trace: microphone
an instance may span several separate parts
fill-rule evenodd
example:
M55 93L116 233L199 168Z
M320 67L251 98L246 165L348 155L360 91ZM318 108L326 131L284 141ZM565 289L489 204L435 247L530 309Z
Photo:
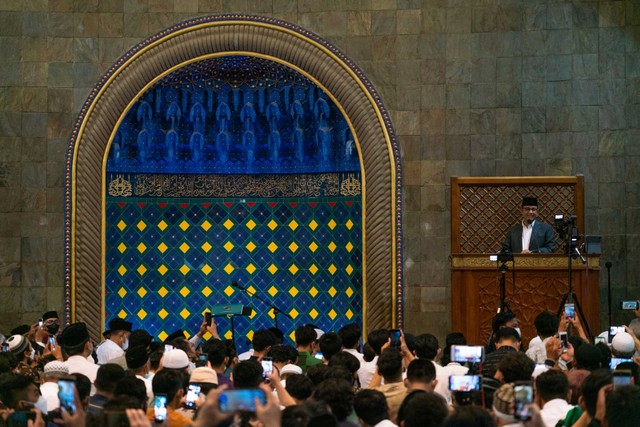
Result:
M612 267L612 263L609 261L608 260L605 264L605 266L608 270L609 269Z
M232 280L231 286L240 290L245 291L246 289L246 288L238 284L237 282L233 281Z

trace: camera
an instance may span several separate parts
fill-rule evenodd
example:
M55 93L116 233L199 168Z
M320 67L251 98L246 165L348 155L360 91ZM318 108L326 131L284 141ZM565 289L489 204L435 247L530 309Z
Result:
M513 255L510 251L506 250L501 250L498 254L490 256L490 261L494 261L499 262L504 264L504 263L515 260L514 259Z

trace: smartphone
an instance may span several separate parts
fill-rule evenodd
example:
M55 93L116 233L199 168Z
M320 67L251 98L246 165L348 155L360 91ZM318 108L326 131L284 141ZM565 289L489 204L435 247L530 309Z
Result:
M392 329L390 331L391 347L400 347L401 343L401 331L398 329Z
M58 381L58 389L59 387L58 395L60 403L60 407L70 414L73 415L76 409L75 402L75 379L71 378L60 378Z
M638 310L639 308L638 301L621 301L620 306L621 309L624 310Z
M267 375L270 375L273 371L273 365L272 358L268 357L264 357L261 359L261 363L263 370L263 378L267 379Z
M564 310L566 318L572 318L570 319L575 320L575 307L574 303L566 303L565 306L565 310Z
M454 391L462 392L466 392L474 390L480 390L481 383L480 376L476 375L451 375L449 378L449 390Z
M610 370L614 371L617 367L619 365L622 363L633 362L633 360L628 358L618 358L612 357L610 361Z
M484 361L484 346L473 346L453 345L451 348L451 361L461 363L479 363Z
M56 348L55 336L50 336L49 338L49 342L52 350L55 350Z
M41 318L38 323L39 327L42 328L43 326L43 319Z
M606 339L603 337L598 336L594 338L594 344L602 343L605 344Z
M153 403L154 415L154 421L157 423L162 423L166 420L167 416L167 396L164 394L155 394Z
M609 343L612 343L613 339L615 335L621 332L625 332L625 327L623 326L612 326L610 327L609 336Z
M20 411L9 414L6 420L6 427L28 427L28 420L35 421L35 412L27 411Z
M7 352L9 351L9 347L8 342L7 344L6 342L2 344L2 352Z
M266 395L262 389L232 389L230 390L224 390L219 397L219 406L221 411L226 412L246 411L253 412L256 410L255 399L259 399L262 405L266 404Z
M190 409L195 409L196 407L195 403L199 396L201 390L201 386L196 384L189 384L185 402L185 408Z
M561 339L561 344L564 349L567 349L568 347L568 336L567 332L560 332L559 335L560 341Z
M617 370L613 372L613 387L616 388L620 386L628 385L632 385L632 375L631 370L620 369L622 370Z
M164 346L164 351L165 353L170 351L174 349L174 346L166 344Z
M532 411L530 407L526 406L533 403L533 389L532 384L529 383L525 384L514 384L514 418L525 421L531 419L532 415Z
M205 320L207 326L211 326L212 324L212 316L211 312L204 312Z

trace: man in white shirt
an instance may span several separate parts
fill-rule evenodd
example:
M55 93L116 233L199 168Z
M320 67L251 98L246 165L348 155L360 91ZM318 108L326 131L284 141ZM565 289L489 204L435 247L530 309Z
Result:
M108 363L112 360L123 356L124 352L128 347L128 340L132 330L132 323L119 318L114 318L109 322L108 329L109 338L104 341L97 349L96 353L98 358L98 364L102 365Z
M339 331L338 334L342 340L343 351L347 352L351 354L357 358L361 366L365 362L363 354L358 351L360 344L360 340L362 331L359 325L354 323L343 326Z
M541 409L540 414L543 422L546 427L554 427L558 422L566 417L567 412L574 407L567 402L570 400L570 391L568 379L562 371L556 370L550 370L537 376L536 381L536 389L535 398L536 402Z
M48 363L44 367L43 372L42 383L40 386L40 393L47 403L47 412L50 412L60 407L60 404L58 396L59 387L58 386L58 379L69 374L68 369L65 363L56 360Z
M361 366L357 374L358 374L359 381L362 388L369 388L369 385L374 374L377 370L377 366L378 358L381 353L382 346L390 340L390 334L388 329L377 329L368 334L368 343L371 347L376 355L370 362L361 363Z
M448 388L449 382L449 372L445 370L442 366L436 362L442 351L440 347L437 339L434 335L427 333L416 336L414 343L414 355L420 359L430 360L433 364L435 368L437 383L434 391L444 398L451 400L450 393Z
M538 220L538 200L534 197L524 197L522 203L522 221L508 229L507 233L502 243L502 251L505 252L529 254L534 253L553 253L557 247L554 230L550 225Z
M557 334L559 326L559 320L554 314L548 311L543 311L536 316L534 323L538 336L533 338L530 342L526 354L537 364L543 364L547 358L546 345L548 338Z
M150 406L153 399L153 394L152 381L147 378L150 371L150 361L146 346L141 345L137 345L130 348L125 352L125 357L128 370L134 373L136 377L144 382L146 388L148 401Z
M58 343L62 346L63 351L69 356L65 363L68 369L69 374L80 373L86 376L92 382L92 388L91 395L95 394L95 387L93 384L96 378L99 366L91 362L87 359L93 351L93 345L91 341L85 324L81 322L69 325L63 330L58 339Z

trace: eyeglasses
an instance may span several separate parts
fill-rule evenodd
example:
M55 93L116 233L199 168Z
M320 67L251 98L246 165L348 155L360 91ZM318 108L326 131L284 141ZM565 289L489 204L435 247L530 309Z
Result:
M525 211L530 211L534 212L537 211L538 208L536 207L528 207L524 206L521 208Z

